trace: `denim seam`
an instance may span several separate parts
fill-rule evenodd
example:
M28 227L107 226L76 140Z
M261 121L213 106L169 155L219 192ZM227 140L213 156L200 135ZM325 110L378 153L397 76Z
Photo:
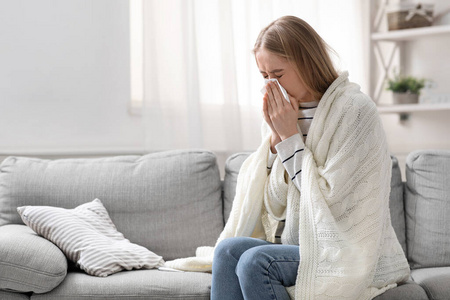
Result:
M267 274L266 276L268 277L270 285L272 290L272 294L273 294L276 300L277 300L276 294L275 294L273 286L271 281L268 275L269 271L269 269L271 266L273 262L300 262L300 260L294 259L290 259L285 258L284 260L278 260L274 259L270 260L270 261L266 269Z

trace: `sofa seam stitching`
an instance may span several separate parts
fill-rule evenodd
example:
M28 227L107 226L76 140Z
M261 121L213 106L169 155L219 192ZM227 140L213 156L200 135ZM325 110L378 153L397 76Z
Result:
M45 275L49 277L59 277L67 273L67 271L63 271L60 273L54 274L56 273L51 273L43 271L37 269L29 268L19 265L0 261L0 265L3 265L18 268L24 270L31 271L38 274L43 275Z

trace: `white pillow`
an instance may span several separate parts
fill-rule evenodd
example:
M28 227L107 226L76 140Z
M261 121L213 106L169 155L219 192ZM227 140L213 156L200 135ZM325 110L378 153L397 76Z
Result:
M163 258L143 247L132 243L124 237L122 233L118 232L110 218L105 208L98 198L90 202L79 206L73 209L68 209L46 206L28 206L18 207L17 210L25 224L39 234L57 245L71 261L75 262L82 270L91 275L103 277L124 270L147 268L148 269L158 267L164 264Z

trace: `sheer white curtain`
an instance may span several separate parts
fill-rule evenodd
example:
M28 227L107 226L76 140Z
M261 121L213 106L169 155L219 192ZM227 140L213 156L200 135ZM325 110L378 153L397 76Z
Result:
M151 151L186 148L202 148L223 153L232 153L238 151L255 150L260 142L260 128L262 120L261 107L263 80L258 70L251 50L260 30L274 19L284 15L295 15L308 21L336 51L340 55L341 69L349 69L354 81L364 84L363 41L364 34L361 30L363 22L370 22L363 18L359 0L321 0L317 1L303 0L152 0L145 0L144 5L144 113L146 133L146 150Z

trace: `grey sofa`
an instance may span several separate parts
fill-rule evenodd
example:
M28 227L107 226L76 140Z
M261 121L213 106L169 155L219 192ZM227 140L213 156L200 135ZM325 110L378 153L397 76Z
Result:
M211 151L170 151L138 156L123 156L95 159L71 159L49 160L20 157L9 157L0 164L0 300L30 299L209 299L211 279L211 274L166 272L155 269L124 271L102 278L88 275L76 269L55 245L36 234L23 224L15 208L24 205L42 205L72 208L97 198L101 199L116 226L130 241L144 246L168 260L194 255L197 246L214 244L228 217L234 196L239 168L249 153L238 153L226 160L225 179L221 181L215 156ZM393 158L391 201L392 223L411 264L412 276L408 282L381 295L375 299L450 299L450 151L423 151L411 153L407 160L406 183L402 182L397 160Z

